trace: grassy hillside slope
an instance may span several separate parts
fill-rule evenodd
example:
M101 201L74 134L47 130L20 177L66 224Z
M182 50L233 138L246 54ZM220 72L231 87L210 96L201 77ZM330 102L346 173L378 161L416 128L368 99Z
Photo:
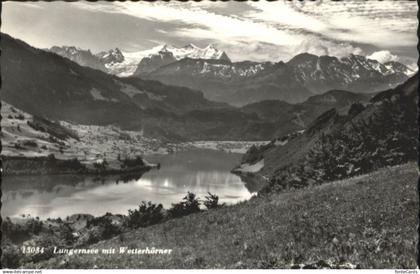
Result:
M413 163L403 165L387 168L365 175L290 192L275 193L233 206L191 215L127 233L107 241L102 242L90 247L107 248L113 247L146 248L169 248L174 250L170 255L77 255L53 258L49 261L25 267L50 268L199 268L289 268L293 266L342 267L381 268L416 268L416 255L418 200L416 189L417 181L417 166Z
M418 139L417 112L417 98L418 76L417 74L403 84L393 89L381 92L374 96L366 106L357 103L352 105L345 116L335 109L330 109L319 116L308 125L304 130L278 138L263 146L251 148L243 157L242 164L254 165L264 159L264 166L257 171L258 174L270 179L270 186L265 190L269 191L298 188L333 180L347 178L373 171L386 166L391 166L417 160L417 153Z

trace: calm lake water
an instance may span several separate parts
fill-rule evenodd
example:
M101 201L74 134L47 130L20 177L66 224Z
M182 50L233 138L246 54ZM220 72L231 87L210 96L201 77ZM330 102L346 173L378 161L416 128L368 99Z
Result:
M147 172L139 179L133 179L126 182L118 181L116 177L109 177L99 180L91 176L65 175L43 176L24 176L4 177L2 185L3 196L1 213L3 217L8 216L13 217L25 214L42 218L56 217L65 217L77 213L86 213L98 216L108 212L126 214L129 209L137 208L141 201L151 201L155 203L162 203L165 208L169 208L172 203L179 202L189 190L202 198L209 192L218 195L221 201L230 204L249 199L252 195L238 176L230 173L231 169L240 161L241 155L237 154L218 151L204 150L196 150L180 152L174 154L144 157L150 162L161 163L161 169Z

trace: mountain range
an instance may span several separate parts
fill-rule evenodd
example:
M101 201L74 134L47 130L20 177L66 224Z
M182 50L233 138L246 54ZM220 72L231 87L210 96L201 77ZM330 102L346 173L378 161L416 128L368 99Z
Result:
M104 125L115 125L124 129L143 130L146 135L171 141L182 140L266 140L306 128L315 117L333 107L345 112L356 102L365 104L374 94L356 93L338 89L332 90L322 94L314 95L298 81L290 82L293 71L290 65L283 63L231 62L227 60L183 58L160 69L171 67L175 64L186 63L194 67L195 63L225 64L227 68L234 68L229 72L221 70L219 77L230 75L231 83L243 82L247 84L241 92L260 101L239 108L206 99L199 90L167 84L152 80L145 80L135 76L129 77L120 77L79 64L52 52L34 48L24 42L3 34L1 35L3 55L1 61L3 77L2 100L30 114L48 118L53 121L60 120L81 124ZM301 102L293 104L285 101L273 100L264 100L264 96L258 98L258 94L270 94L273 83L284 90L284 96L293 96L292 91L304 90ZM98 54L104 66L128 59L116 49ZM68 47L68 51L79 52L72 49ZM83 53L90 54L90 50Z
M325 56L317 56L305 53L296 56L286 63L282 62L274 63L266 63L244 62L234 63L217 60L201 60L184 59L167 65L148 73L139 76L145 79L157 80L167 84L178 85L202 90L206 98L239 106L264 100L281 100L291 103L303 102L313 94L318 94L335 89L346 90L360 93L370 93L393 87L406 80L412 72L405 65L398 63L391 63L383 64L362 56L354 55L340 59L335 57Z
M54 46L47 50L67 58L83 66L86 66L119 76L124 77L151 71L162 66L185 58L200 59L213 59L230 61L226 53L217 49L211 44L203 48L201 48L191 43L183 47L176 47L172 45L160 45L148 50L133 52L123 52L117 48L93 54L90 50L86 50L72 46Z
M181 87L168 86L155 81L143 80L136 78L120 78L89 67L81 66L74 62L50 52L34 48L23 42L2 33L1 37L2 47L2 54L1 63L3 79L2 88L2 99L14 106L33 115L43 116L56 120L70 121L75 123L104 125L115 124L125 128L141 129L149 126L160 131L158 124L154 124L151 120L155 119L166 120L163 118L172 119L196 109L206 110L207 108L216 109L226 106L224 104L212 102L205 99L201 92Z
M112 74L120 76L135 76L144 79L156 80L169 85L182 86L202 91L205 97L211 100L228 103L236 106L240 106L264 100L281 100L291 103L298 103L304 101L314 94L320 94L330 90L346 90L359 93L371 93L394 87L409 78L414 72L403 64L394 61L383 64L359 55L351 55L347 57L339 58L331 56L318 56L306 53L299 54L287 62L254 62L248 61L232 62L225 52L217 49L212 45L202 48L189 44L180 48L169 45L161 45L148 50L131 53L123 53L118 49L93 54L88 50L84 50L73 47L53 47L49 50L87 67L88 66Z
M114 125L126 130L134 130L143 131L145 135L167 141L188 140L257 140L266 139L265 134L269 134L266 129L273 130L272 126L253 113L247 113L226 104L210 101L204 98L201 92L187 88L166 85L159 82L132 77L118 77L99 70L80 65L66 58L51 52L34 48L22 41L11 37L6 34L1 34L2 52L1 64L3 77L2 90L2 100L27 113L54 121L67 121L74 124L91 125Z

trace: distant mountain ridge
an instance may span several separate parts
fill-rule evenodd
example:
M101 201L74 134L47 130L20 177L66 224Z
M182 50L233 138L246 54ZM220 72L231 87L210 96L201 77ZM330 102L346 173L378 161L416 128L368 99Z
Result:
M369 93L394 87L408 79L414 72L404 65L397 62L382 64L375 60L372 60L360 55L354 55L352 54L347 57L339 58L328 56L318 56L306 53L302 53L294 57L286 63L294 70L295 76L297 80L303 82L306 87L316 94L323 93L328 90L341 89L357 92Z
M101 70L108 73L120 76L130 76L136 73L139 74L146 72L150 72L158 68L163 65L180 60L184 58L199 59L206 59L225 60L230 62L229 58L225 52L217 49L214 45L210 44L203 49L193 44L189 44L183 47L178 47L164 44L155 47L151 49L135 52L123 52L117 48L93 54L90 50L86 50L72 46L53 46L48 50L69 59L83 66L87 66L92 68Z
M218 50L214 45L210 44L203 48L201 48L191 43L183 47L177 47L170 45L163 45L159 51L170 52L172 53L176 60L180 60L185 58L198 59L205 59L220 60L231 61L227 55L224 51Z
M254 62L248 61L232 62L225 52L218 49L211 44L203 48L190 44L183 47L179 47L163 44L150 49L136 52L123 52L118 49L93 54L89 51L74 47L54 47L50 50L79 64L101 70L108 73L120 76L135 76L144 79L156 80L166 84L187 87L202 91L207 99L228 103L232 105L239 106L265 100L280 100L292 103L301 103L314 94L321 94L330 90L346 90L358 93L370 93L394 87L408 79L415 72L403 64L394 61L383 64L359 55L351 55L341 58L330 56L318 56L307 53L298 54L287 62Z
M182 59L186 58L195 59L218 60L222 60L230 62L230 60L226 53L217 49L213 45L209 45L203 49L198 47L193 44L189 44L181 48L177 48L173 46L166 45L156 48L157 52L153 53L149 53L147 56L143 57L138 65L136 70L132 75L142 75L146 73L149 73L159 68Z
M329 56L320 56L304 53L296 56L286 63L282 62L275 63L239 62L227 62L219 60L186 59L166 64L151 72L147 72L139 75L141 78L157 80L167 84L189 87L202 90L206 98L239 106L265 100L280 100L292 103L299 103L304 101L314 94L320 94L330 90L346 90L358 93L371 93L394 87L408 79L413 72L403 64L395 62L384 65L374 60L370 60L363 56L353 55L341 59Z
M60 47L56 46L52 46L49 50L50 51L57 54L69 59L77 63L82 66L86 66L95 69L106 71L105 64L101 60L101 58L94 54L89 50L85 50L77 47L71 46L64 46Z
M107 65L114 63L120 63L124 61L125 59L123 54L120 49L116 48L108 51L98 52L100 53L95 54L101 61L103 63L106 65L109 64Z

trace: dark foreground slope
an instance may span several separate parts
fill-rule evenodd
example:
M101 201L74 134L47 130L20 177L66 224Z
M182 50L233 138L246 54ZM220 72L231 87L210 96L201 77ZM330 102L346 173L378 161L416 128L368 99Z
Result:
M376 172L342 181L338 181L311 188L289 192L272 194L233 206L191 215L127 233L113 239L95 244L89 248L127 247L132 248L168 248L173 249L172 255L78 255L59 257L27 267L46 268L288 268L301 264L311 267L409 268L416 268L417 215L418 199L416 193L417 169L414 163L383 169Z

